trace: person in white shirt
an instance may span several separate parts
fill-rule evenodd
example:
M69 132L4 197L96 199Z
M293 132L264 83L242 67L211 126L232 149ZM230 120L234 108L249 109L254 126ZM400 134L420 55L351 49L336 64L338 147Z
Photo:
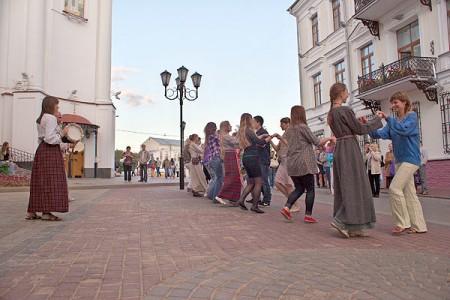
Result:
M30 188L30 196L26 219L31 220L40 219L48 221L60 221L61 218L52 214L51 212L68 212L68 190L63 158L61 154L61 138L67 134L68 129L61 130L57 123L58 105L59 101L56 97L47 96L43 99L41 113L39 117L36 121L37 125L39 146L36 151L32 168ZM42 217L36 214L42 212Z

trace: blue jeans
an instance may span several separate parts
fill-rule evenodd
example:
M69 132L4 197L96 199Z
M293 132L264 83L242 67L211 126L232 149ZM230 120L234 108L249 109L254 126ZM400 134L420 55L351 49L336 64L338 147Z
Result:
M212 179L210 183L211 187L210 190L210 194L214 202L216 196L218 195L222 188L223 183L224 179L223 163L222 159L218 156L214 156L209 162L209 167L213 170L214 174L214 179Z
M273 188L275 183L275 177L277 169L275 168L270 168L269 175L269 184L271 188Z
M330 190L331 190L332 186L331 176L330 167L331 166L324 166L324 168L326 175Z
M147 181L147 164L140 164L140 180L143 181Z
M166 178L170 177L170 169L166 167L165 169L164 167L165 173L165 178L168 179Z
M260 164L262 165L260 165L262 176L263 184L262 186L263 202L267 204L270 204L271 200L271 189L269 183L269 177L270 167L267 165Z
M211 168L209 160L208 162L204 163L204 165L209 174L210 179L209 180L207 188L205 193L209 198L213 199L212 196L212 184L216 179L216 177L213 169Z

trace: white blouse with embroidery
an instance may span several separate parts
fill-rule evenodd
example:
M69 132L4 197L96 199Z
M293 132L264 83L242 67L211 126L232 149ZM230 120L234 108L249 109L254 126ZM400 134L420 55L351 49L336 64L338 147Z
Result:
M57 119L54 115L48 114L47 113L42 116L40 124L37 124L38 136L39 145L42 141L43 141L48 144L53 144L51 145L59 144L61 143L60 128L57 123Z

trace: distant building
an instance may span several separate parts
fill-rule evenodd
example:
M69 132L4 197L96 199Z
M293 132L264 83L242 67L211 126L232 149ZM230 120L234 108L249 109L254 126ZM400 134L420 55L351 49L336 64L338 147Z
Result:
M52 1L0 0L0 142L9 141L11 147L34 154L38 145L36 122L40 112L42 100L46 95L53 96L59 99L60 112L67 117L75 113L79 118L74 117L69 119L81 126L84 134L82 141L85 145L85 149L76 167L81 171L80 177L98 177L109 178L114 176L115 108L110 98L111 68L112 0L96 1L68 0Z
M180 142L179 140L160 138L149 137L146 141L141 144L146 145L146 150L150 152L150 154L154 159L159 158L163 160L167 155L169 159L174 158L176 162L180 156Z
M326 119L330 106L328 91L333 83L342 82L347 85L349 92L348 105L353 108L357 116L372 117L375 111L380 110L391 114L389 99L394 92L402 90L406 91L413 103L413 108L419 116L420 137L429 155L427 174L429 187L448 187L450 168L450 53L449 48L450 0L399 0L395 1L375 0L296 0L287 11L296 18L301 104L306 108L308 123L317 136L330 136L331 132L326 123ZM389 141L379 141L383 154L387 151ZM371 138L367 135L359 137L360 146Z

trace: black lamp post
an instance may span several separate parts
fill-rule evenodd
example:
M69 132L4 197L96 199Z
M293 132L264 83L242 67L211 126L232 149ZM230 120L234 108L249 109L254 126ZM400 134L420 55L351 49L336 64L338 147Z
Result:
M193 84L195 91L185 87L187 76L189 70L183 66L177 70L178 76L176 79L176 88L168 88L169 83L170 81L171 73L166 70L163 72L161 74L162 83L165 88L165 97L170 100L174 100L178 99L180 104L180 164L179 162L180 170L180 189L183 190L184 188L184 162L182 157L184 144L184 129L186 124L183 120L183 100L193 101L198 98L198 88L200 87L201 79L202 75L196 72L191 76Z

